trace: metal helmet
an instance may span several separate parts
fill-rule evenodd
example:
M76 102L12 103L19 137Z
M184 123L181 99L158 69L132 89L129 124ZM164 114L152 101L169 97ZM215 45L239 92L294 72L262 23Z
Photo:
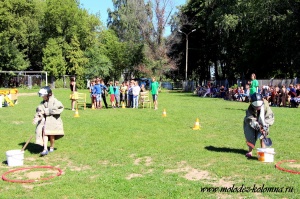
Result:
M49 86L44 86L46 87L41 88L38 93L39 97L47 96L51 96L52 95L52 91Z
M256 93L255 93L251 95L251 104L254 108L258 108L262 106L263 104L263 99L261 95L262 94Z

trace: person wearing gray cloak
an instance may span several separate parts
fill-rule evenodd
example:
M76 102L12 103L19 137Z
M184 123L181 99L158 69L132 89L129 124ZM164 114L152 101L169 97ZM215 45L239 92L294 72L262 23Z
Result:
M48 152L54 152L54 141L64 136L63 124L62 120L60 116L64 108L63 104L53 96L51 88L47 86L39 90L38 95L44 99L37 108L35 116L33 120L33 124L37 124L36 131L36 143L44 146L44 150L40 154L43 156L48 154ZM48 151L47 145L49 140L50 142L50 150Z
M274 115L270 107L268 102L262 98L262 97L259 93L255 93L251 95L251 103L248 108L246 112L246 115L244 119L244 126L243 124L245 138L249 149L245 156L249 158L252 157L252 151L255 146L256 141L260 138L260 142L261 148L266 148L265 144L263 140L269 133L269 128L274 122Z

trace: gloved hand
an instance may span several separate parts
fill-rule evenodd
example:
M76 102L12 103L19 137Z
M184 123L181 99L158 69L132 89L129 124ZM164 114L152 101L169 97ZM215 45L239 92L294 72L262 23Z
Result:
M269 133L269 124L265 124L264 126L263 124L263 129L265 133L265 135L266 137Z
M254 129L258 131L260 130L260 124L256 121L252 121L250 124L250 126Z

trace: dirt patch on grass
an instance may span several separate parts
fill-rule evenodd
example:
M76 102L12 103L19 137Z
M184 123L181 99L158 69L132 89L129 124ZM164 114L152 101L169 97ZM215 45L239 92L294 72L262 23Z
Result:
M136 155L131 153L130 158L134 158L133 165L140 166L144 166L144 168L142 168L140 173L132 173L125 177L128 180L139 177L142 177L153 172L153 169L149 169L146 167L149 167L153 162L151 157L147 156L142 157L138 158L135 159Z
M138 158L134 160L134 165L141 165L142 164L146 166L150 166L152 163L152 158L148 156L146 156L144 157Z
M50 176L55 176L57 174L57 170L53 170L47 169L48 170L43 169L45 170L36 171L32 171L25 173L25 177L30 180L36 180L34 179L38 180L42 178L46 178Z
M177 163L177 168L173 169L169 169L165 170L165 173L183 173L182 177L188 180L195 181L201 181L214 186L219 187L221 186L226 187L230 187L235 183L231 181L230 178L223 178L219 179L215 177L212 176L208 171L204 170L200 170L192 167L188 165L186 161L182 161Z
M37 96L37 93L18 93L18 97L21 96Z
M142 170L141 173L132 173L130 174L126 177L124 177L128 180L133 179L131 178L143 177L148 174L152 173L153 171L153 169L149 169L147 170Z
M148 156L140 157L141 158L136 158L136 154L132 154L128 157L135 159L134 161L134 165L141 165L150 166L153 162L152 158Z
M129 174L126 178L128 180L133 179L131 178L143 177L143 175L141 174L131 173L133 174Z
M300 168L300 164L298 163L294 163L290 162L292 163L287 164L288 167L295 168Z
M67 163L65 164L67 165L62 167L59 165L55 166L58 167L62 169L64 175L64 171L68 169L70 169L72 171L79 171L90 170L92 166L88 165L79 164L81 165L75 165L70 159L63 157L59 158L58 156L56 159L56 161ZM46 161L46 162L49 161L49 158L48 157L44 157L44 158L48 158Z
M108 160L102 160L98 161L98 164L105 166L113 166L111 167L121 166L121 164L112 163Z

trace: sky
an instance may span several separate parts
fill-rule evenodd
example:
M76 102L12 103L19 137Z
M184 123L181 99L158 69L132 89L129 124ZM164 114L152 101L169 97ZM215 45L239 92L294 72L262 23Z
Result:
M101 19L101 20L105 26L106 25L107 17L107 10L109 7L112 11L113 9L113 5L112 0L80 0L80 4L82 8L84 8L90 12L88 13L95 14L100 11ZM185 4L187 0L171 0L173 3L174 7L173 12L178 10L175 7ZM170 33L170 29L168 26L166 29L166 35L169 35Z

